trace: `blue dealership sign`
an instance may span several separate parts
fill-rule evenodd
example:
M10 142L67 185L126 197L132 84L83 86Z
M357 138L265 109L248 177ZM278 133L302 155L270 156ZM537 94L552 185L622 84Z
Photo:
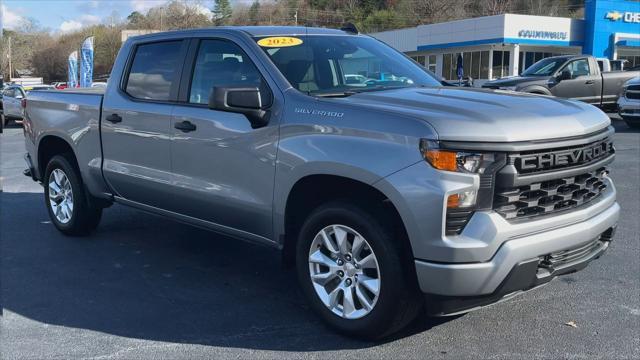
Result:
M73 51L68 58L68 75L67 88L73 88L77 87L78 81L78 51Z
M623 44L616 44L616 35L623 38L625 35L638 36L640 33L640 2L632 0L585 0L585 43L583 49L585 53L598 57L606 57L612 59L614 54L616 45L620 46Z
M81 49L81 64L80 83L80 87L91 87L92 83L93 75L94 46L94 37L88 37L83 43Z

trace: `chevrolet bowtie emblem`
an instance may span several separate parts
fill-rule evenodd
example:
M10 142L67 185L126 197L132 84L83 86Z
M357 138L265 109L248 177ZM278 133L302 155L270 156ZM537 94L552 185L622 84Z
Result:
M606 14L605 18L610 20L613 21L617 21L623 17L623 14L619 12L615 11L611 11Z

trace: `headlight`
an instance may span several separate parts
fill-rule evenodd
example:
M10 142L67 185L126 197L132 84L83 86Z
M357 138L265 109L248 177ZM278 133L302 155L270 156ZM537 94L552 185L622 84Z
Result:
M499 87L500 91L501 90L516 91L517 86L502 86L504 87Z
M470 216L473 211L480 209L490 209L492 205L493 191L493 179L495 172L505 164L505 155L497 153L489 153L462 151L441 148L438 142L433 140L422 139L420 143L420 149L425 160L434 168L439 170L471 174L476 174L480 176L480 188L476 189L468 189L458 192L449 194L445 200L447 209L447 219L452 220L455 218L454 211L467 211L465 216Z
M430 165L439 170L467 173L483 173L486 168L494 161L494 154L490 153L481 153L458 151L453 150L441 149L436 141L423 139L420 144L420 150L427 161Z

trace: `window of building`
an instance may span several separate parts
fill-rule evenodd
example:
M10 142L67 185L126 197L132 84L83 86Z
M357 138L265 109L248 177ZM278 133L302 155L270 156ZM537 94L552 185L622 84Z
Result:
M411 56L412 59L432 72L435 73L436 69L436 62L437 56L435 55L417 55L415 56Z
M434 73L436 72L436 68L437 56L435 55L430 55L426 58L427 62L426 65L428 69L429 70Z
M173 82L178 80L177 77L178 69L182 62L181 55L181 51L182 41L171 41L148 44L144 44L137 47L131 67L129 72L125 91L134 98L163 101L170 100L170 90Z
M509 75L509 71L510 51L497 51L493 50L492 69L492 74L493 78L500 78Z
M640 66L640 55L621 55L617 56L618 60L624 60L628 61L624 64L625 68L631 68L636 66Z
M453 79L451 76L452 60L453 54L449 53L450 54L443 54L443 60L442 77L446 79Z
M235 44L229 41L217 40L203 40L200 46L193 73L189 98L189 103L207 104L213 86L232 85L260 86L262 78L255 66L242 50Z
M419 55L415 56L411 56L411 58L421 65L424 66L425 66L425 56Z
M462 53L463 59L463 72L465 77L471 77L474 79L488 79L489 57L489 51L476 51L474 52L466 52ZM445 79L452 80L457 80L457 60L460 53L443 54L443 71L442 75Z

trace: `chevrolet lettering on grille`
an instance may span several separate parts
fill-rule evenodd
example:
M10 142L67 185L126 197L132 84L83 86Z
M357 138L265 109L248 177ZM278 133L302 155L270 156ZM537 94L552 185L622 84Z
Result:
M516 163L518 170L528 171L535 170L542 170L560 167L568 167L576 165L589 163L604 157L613 152L613 145L611 140L607 139L581 148L576 148L556 151L552 152L523 155L517 158Z

